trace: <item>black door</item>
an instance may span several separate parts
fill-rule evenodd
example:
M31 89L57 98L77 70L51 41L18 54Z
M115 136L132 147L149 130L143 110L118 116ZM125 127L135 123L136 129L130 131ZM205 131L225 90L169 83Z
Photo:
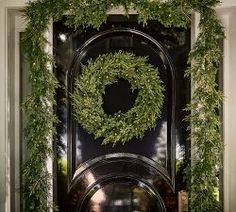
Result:
M155 21L151 22L145 27L137 23L136 17L132 16L128 19L121 16L110 16L108 22L98 30L90 29L68 29L62 22L54 23L54 52L56 60L55 72L60 83L60 87L57 91L57 112L60 122L57 127L57 135L55 139L55 174L54 189L55 199L61 211L130 212L138 211L142 212L167 211L177 211L177 192L186 188L183 179L183 170L187 160L186 128L182 120L184 116L184 110L188 97L188 83L183 77L189 49L189 31L182 29L167 29ZM120 51L132 52L136 55L148 57L150 63L156 66L165 87L165 98L161 118L157 120L155 129L148 131L142 139L133 139L124 145L120 144L114 147L110 145L101 145L101 139L94 139L93 135L88 134L74 119L71 105L70 94L73 93L75 79L81 74L81 67L87 64L88 60L95 59L102 54ZM106 113L113 114L120 110L127 111L133 106L137 93L132 93L129 82L120 78L117 83L106 87L106 93L103 97L104 103L103 107Z

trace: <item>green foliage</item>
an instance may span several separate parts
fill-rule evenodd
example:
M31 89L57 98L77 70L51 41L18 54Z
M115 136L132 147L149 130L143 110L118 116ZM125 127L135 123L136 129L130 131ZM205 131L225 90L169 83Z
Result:
M157 118L160 117L164 98L163 93L164 89L158 76L156 68L147 63L147 59L143 57L138 57L131 53L119 51L119 52L112 54L105 54L100 56L94 61L90 61L88 65L83 67L81 76L76 81L76 85L74 93L72 95L74 113L77 120L89 133L94 134L95 138L104 137L103 144L112 143L114 145L120 142L125 143L134 137L139 138L143 137L146 130L155 127ZM105 86L116 82L120 78L128 80L132 86L132 91L137 89L139 92L133 108L131 108L128 112L124 113L119 112L113 115L107 115L102 108L103 101L102 94L105 94Z
M192 78L193 92L192 101L187 110L191 111L187 119L190 123L191 134L190 136L194 143L193 164L189 175L191 199L190 203L191 211L213 211L211 212L219 211L219 205L214 194L214 188L217 184L216 172L218 168L222 166L222 159L223 149L222 140L219 131L220 123L218 111L223 98L222 93L218 89L216 82L217 67L220 59L220 52L217 41L224 36L223 30L212 8L218 4L220 0L124 0L37 0L29 3L24 12L28 23L23 42L25 50L28 55L30 66L30 75L29 80L32 86L32 92L25 102L24 107L27 118L27 124L25 132L25 137L27 144L28 155L23 170L23 192L25 203L25 211L34 212L47 212L52 206L48 201L49 174L46 168L46 161L52 150L50 146L49 141L54 131L54 124L58 121L53 112L52 108L55 103L54 97L57 81L55 77L51 72L49 65L54 63L52 57L44 52L47 43L44 34L51 19L57 20L61 19L63 15L67 15L67 24L76 28L80 26L86 27L91 26L97 28L106 21L108 10L119 5L123 6L127 12L130 8L136 9L138 13L138 18L141 23L146 24L148 20L157 20L165 26L186 27L190 24L190 15L192 11L196 11L200 13L201 17L200 26L200 34L190 54L190 59L191 67L187 70L186 75Z
M218 40L224 38L224 34L223 29L216 17L214 9L206 8L201 13L200 26L200 33L197 40L194 45L189 58L192 67L185 73L192 78L192 87L193 91L191 104L187 108L191 113L187 118L190 124L191 132L191 138L194 145L192 148L194 155L192 159L192 164L190 172L191 180L190 184L191 198L191 211L196 212L203 211L209 211L213 212L220 211L220 206L215 195L215 187L218 187L217 174L222 166L223 150L223 142L220 133L220 118L218 114L218 109L223 101L223 92L218 90L218 86L216 82L217 70L221 57Z
M27 39L29 31L26 31L24 43L26 51L27 51L30 64L30 74L29 78L32 91L30 96L25 100L24 107L27 121L27 125L25 131L25 138L28 150L26 163L24 164L23 175L23 183L25 204L27 208L26 211L35 211L35 207L39 211L46 211L48 207L46 200L47 194L47 190L49 186L49 174L46 169L46 162L47 158L52 151L48 142L54 131L53 125L57 119L52 110L52 104L55 102L54 97L55 89L57 85L57 81L53 74L49 71L47 65L52 62L50 56L45 53L41 42L44 40L43 36L38 35L38 40L32 36L31 39Z
M128 15L128 9L132 8L138 11L138 17L139 21L145 23L149 20L159 20L163 25L167 26L186 27L190 24L189 11L189 6L186 1L182 0L175 0L167 1L163 2L158 0L154 1L144 0L139 0L135 1L129 0L83 0L85 1L77 0L69 0L70 7L70 11L67 23L69 26L76 27L83 25L84 26L91 26L97 28L99 28L102 23L106 22L107 16L107 11L115 7L122 5Z

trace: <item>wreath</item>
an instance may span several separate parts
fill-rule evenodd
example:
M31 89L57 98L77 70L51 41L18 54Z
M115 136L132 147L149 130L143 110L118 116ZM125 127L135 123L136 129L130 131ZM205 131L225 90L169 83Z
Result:
M74 115L76 119L87 132L94 134L95 138L103 138L103 144L113 143L113 146L119 142L124 143L134 138L142 138L146 130L154 128L158 117L160 117L164 98L163 92L164 88L158 74L157 70L153 65L149 64L147 58L138 56L131 53L119 51L115 53L105 54L98 56L95 61L90 60L87 66L83 66L81 75L75 80L75 89L72 95L72 103L74 111ZM105 94L105 87L110 84L116 83L121 78L128 80L131 85L132 92L137 89L139 91L133 107L124 114L120 111L112 115L106 114L102 106L103 104L103 94Z

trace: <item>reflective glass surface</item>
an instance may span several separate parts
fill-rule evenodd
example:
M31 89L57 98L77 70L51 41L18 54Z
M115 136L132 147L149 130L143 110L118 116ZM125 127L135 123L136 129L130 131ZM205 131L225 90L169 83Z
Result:
M144 212L163 211L161 206L159 205L157 200L143 188L132 183L126 180L118 183L113 182L96 191L92 196L87 203L81 206L85 208L85 211L92 212L90 211L97 212L101 211L120 212Z

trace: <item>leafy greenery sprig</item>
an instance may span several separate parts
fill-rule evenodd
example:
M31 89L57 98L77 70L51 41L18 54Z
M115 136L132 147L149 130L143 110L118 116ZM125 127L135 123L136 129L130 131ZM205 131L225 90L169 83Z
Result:
M103 144L113 143L113 146L119 142L124 143L130 140L134 137L139 138L143 137L146 130L151 129L156 125L157 118L160 117L164 98L163 92L164 88L160 80L155 67L147 63L147 59L143 57L138 57L131 53L119 51L115 53L101 55L94 61L90 61L88 65L83 67L81 76L76 80L74 93L72 95L73 110L76 118L81 125L90 133L95 135L95 138L103 137ZM125 113L120 112L120 111L113 115L109 115L105 113L102 106L103 102L102 94L105 94L105 87L116 82L120 78L128 80L131 84L132 91L137 90L139 91L133 107Z
M223 153L223 143L220 131L221 124L218 109L220 108L223 98L223 92L218 90L217 79L218 67L221 60L221 52L219 48L219 39L224 39L224 32L222 27L216 18L215 11L210 8L205 8L201 11L200 26L200 33L197 40L194 45L189 57L191 68L186 71L186 75L191 77L192 81L192 100L187 109L191 114L186 119L190 122L191 137L193 145L192 150L194 154L192 158L192 162L189 179L190 183L191 199L191 211L195 212L204 211L220 211L220 206L215 195L215 188L219 187L217 176L222 165Z
M48 64L52 64L52 59L50 55L46 54L44 48L46 41L43 33L38 33L43 27L38 25L38 26L28 28L25 33L23 43L28 57L30 68L30 73L29 80L31 84L31 95L28 96L24 104L24 108L27 121L27 125L25 131L25 139L28 151L27 152L27 159L24 165L23 174L23 182L25 207L25 211L47 211L49 206L48 205L47 200L50 176L46 168L47 166L46 162L48 157L51 152L51 148L48 141L54 132L54 128L53 126L57 119L53 112L52 107L55 102L54 97L57 81L55 77L48 68Z
M30 75L29 80L32 86L32 90L30 95L25 102L24 106L27 119L27 124L25 132L28 153L23 172L23 192L25 203L25 211L34 212L43 212L48 211L52 207L48 200L49 174L46 168L46 161L52 150L49 141L54 131L54 125L57 119L53 113L52 107L55 103L54 96L57 85L57 81L51 71L50 66L53 62L52 57L44 51L47 43L44 34L51 19L56 20L62 19L63 14L67 16L67 24L76 28L79 26L92 26L97 28L106 21L108 11L115 6L123 6L127 12L129 8L137 9L139 21L145 23L149 20L157 20L165 26L186 27L190 25L190 20L189 15L193 11L199 12L201 16L199 36L190 55L191 68L187 70L186 75L191 77L193 86L193 91L192 102L187 108L192 112L186 119L190 121L191 137L194 142L194 153L192 157L193 163L189 178L191 182L190 187L191 197L190 206L192 211L219 211L219 204L213 194L213 190L217 183L216 177L217 167L222 166L222 158L223 150L222 141L219 130L220 124L218 110L222 101L222 93L218 91L218 87L216 83L217 67L220 56L220 52L217 41L218 39L223 38L223 30L217 18L213 9L219 2L219 0L138 0L38 0L34 1L30 1L24 12L28 24L23 41L30 65Z
M91 26L97 28L99 28L102 23L106 22L108 16L107 12L115 7L122 6L128 15L129 9L134 9L138 11L138 20L145 24L149 20L157 20L161 23L166 26L186 27L190 24L189 11L189 6L186 1L180 0L176 0L162 1L158 0L154 1L144 0L138 0L134 1L130 0L95 0L91 1L87 0L82 1L74 0L69 0L70 10L68 17L67 23L69 26L76 27L83 25L84 26Z

